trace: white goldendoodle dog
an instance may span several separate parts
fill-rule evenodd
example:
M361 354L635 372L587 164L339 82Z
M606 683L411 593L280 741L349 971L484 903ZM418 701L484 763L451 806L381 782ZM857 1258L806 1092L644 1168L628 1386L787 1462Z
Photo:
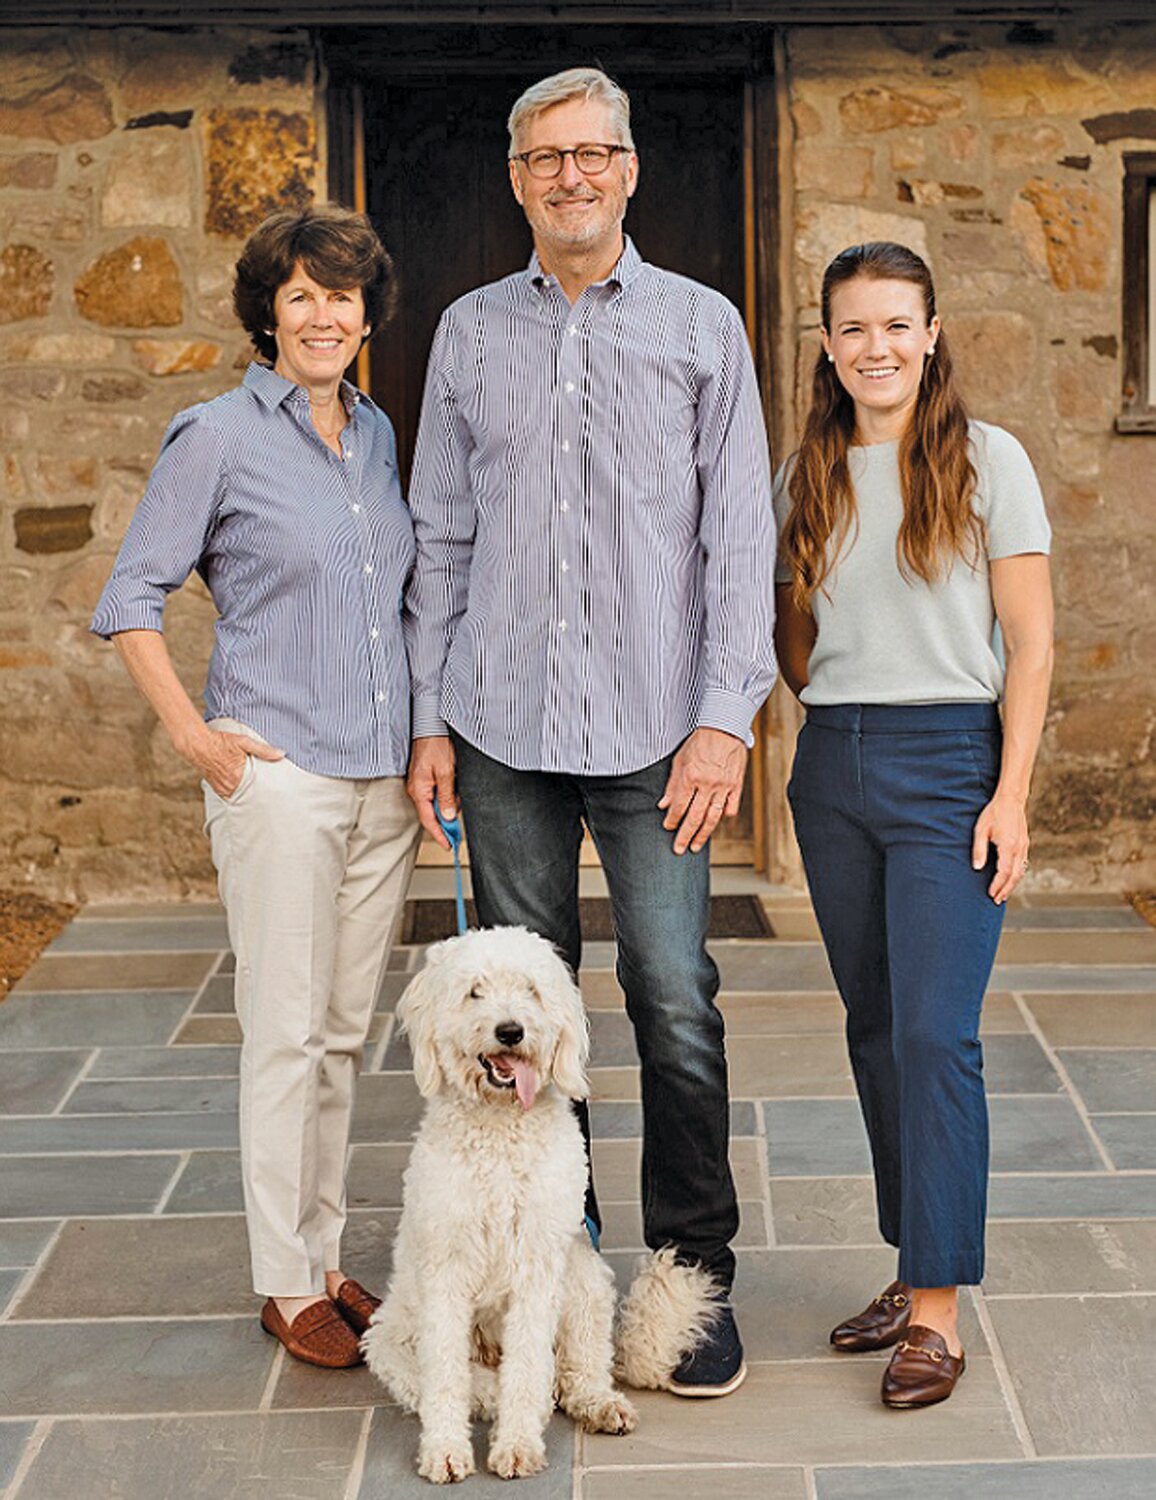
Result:
M410 1039L418 1088L428 1101L404 1181L404 1203L389 1290L362 1342L368 1366L421 1422L419 1473L437 1484L458 1481L474 1471L470 1415L494 1418L487 1464L506 1478L535 1474L546 1465L544 1429L556 1403L587 1430L622 1434L635 1428L637 1413L611 1382L614 1279L584 1230L585 1151L570 1098L585 1097L588 1032L580 995L563 962L547 942L520 927L471 932L436 945L398 1004L398 1016Z

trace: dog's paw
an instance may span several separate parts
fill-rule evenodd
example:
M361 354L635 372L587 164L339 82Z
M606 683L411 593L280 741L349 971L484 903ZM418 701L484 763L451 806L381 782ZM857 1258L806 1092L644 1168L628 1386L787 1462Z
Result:
M570 1415L588 1432L598 1432L616 1435L623 1435L634 1431L638 1422L638 1414L631 1402L621 1395L615 1394L605 1399L593 1399L577 1410L570 1410Z
M418 1473L424 1478L435 1484L457 1483L475 1472L474 1454L468 1443L460 1446L444 1443L438 1444L422 1441L419 1453Z
M496 1443L491 1449L488 1458L488 1467L492 1472L505 1479L527 1477L541 1472L547 1465L545 1445L541 1440L521 1439Z

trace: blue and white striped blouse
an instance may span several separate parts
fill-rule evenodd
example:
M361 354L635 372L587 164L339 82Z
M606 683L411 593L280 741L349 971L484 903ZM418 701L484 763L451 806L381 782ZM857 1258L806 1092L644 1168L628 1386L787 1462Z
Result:
M410 498L419 551L406 599L405 629L414 681L414 735L445 734L446 722L485 753L512 767L580 774L624 774L660 760L698 726L713 726L744 738L776 675L772 641L774 542L767 441L745 329L734 306L712 289L644 263L630 241L610 278L585 290L574 306L534 257L528 269L466 295L444 312L431 350Z
M329 776L357 778L404 774L409 752L409 685L400 621L401 595L415 552L410 519L400 491L393 428L384 413L347 383L341 389L351 418L342 435L344 460L327 447L311 424L307 392L266 367L252 363L239 387L175 416L90 627L104 637L132 629L161 630L165 599L196 569L205 580L219 613L204 698L206 718L232 717L249 725L305 770Z

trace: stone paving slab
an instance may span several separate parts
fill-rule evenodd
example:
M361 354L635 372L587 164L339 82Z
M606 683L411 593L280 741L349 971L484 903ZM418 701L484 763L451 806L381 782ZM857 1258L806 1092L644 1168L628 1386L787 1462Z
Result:
M364 1420L358 1411L311 1412L141 1418L125 1421L56 1421L20 1489L21 1500L61 1500L65 1496L135 1500L296 1500L341 1500L355 1459Z
M600 1196L599 1205L603 1223L601 1245L608 1252L628 1247L640 1253L645 1250L641 1204L637 1202L605 1202ZM739 1197L739 1228L732 1243L736 1249L763 1248L769 1245L768 1220L762 1199L744 1200Z
M1101 1048L1097 1049L1059 1049L1058 1055L1086 1106L1092 1112L1127 1111L1142 1112L1156 1109L1156 1048L1138 1049Z
M236 1078L166 1078L154 1080L85 1081L72 1093L62 1111L62 1115L183 1113L188 1112L220 1112L237 1115L239 1084Z
M1156 1492L1156 1460L1142 1459L1036 1462L870 1468L818 1469L815 1474L817 1500L929 1500L975 1500L979 1497L996 1497L1000 1500L1150 1500Z
M1060 1223L1034 1222L994 1222L989 1225L987 1264L984 1285L985 1296L1120 1293L1156 1293L1156 1221L1076 1221Z
M1001 965L1151 965L1156 962L1156 931L1140 919L1138 925L1130 924L1127 930L1097 931L1010 931L1003 934L997 954L997 963Z
M128 953L79 955L75 954L44 955L14 987L13 994L58 993L84 991L148 991L198 988L216 964L217 952L132 952Z
M601 1203L638 1201L640 1189L641 1143L638 1139L604 1139L594 1141L592 1154L595 1180ZM749 1138L732 1138L730 1146L730 1163L738 1194L742 1198L760 1197L764 1191L765 1175L757 1140Z
M74 1219L65 1224L46 1259L10 1317L12 1322L68 1318L75 1315L81 1287L85 1318L168 1318L256 1314L248 1267L248 1247L242 1215L187 1218Z
M1008 964L997 962L990 981L993 988L1029 993L1139 993L1156 991L1156 967L1149 965L1094 966L1090 964L1080 965Z
M41 1157L31 1156L0 1159L0 1218L37 1218L45 1216L125 1214L148 1212L156 1207L175 1174L180 1158L175 1155L112 1154L103 1156L66 1155Z
M24 1270L10 1269L0 1270L0 1315L5 1314L13 1300L14 1295L24 1280L27 1274Z
M1156 1171L1146 1174L1103 1174L1036 1175L1028 1173L992 1177L989 1189L989 1218L1077 1218L1156 1217Z
M1093 1114L1092 1122L1116 1167L1121 1170L1156 1171L1156 1113L1134 1114Z
M1148 924L1129 904L1120 903L1116 905L1076 907L1023 907L1010 909L1005 915L1004 932L1091 929L1110 931L1143 930Z
M1085 988L1078 993L1030 995L1027 1000L1028 1007L1049 1043L1055 1048L1098 1046L1123 1048L1136 1047L1156 1047L1156 987L1151 991L1108 993L1089 991Z
M29 1422L16 1422L2 1421L0 1425L0 1488L6 1487L13 1477L29 1438L34 1430L34 1424ZM65 1492L59 1492L53 1500L60 1500L60 1494ZM75 1493L71 1490L65 1493Z
M237 1076L239 1069L240 1047L137 1047L104 1047L98 1053L87 1075L88 1080Z
M857 1462L905 1462L1015 1458L1022 1453L991 1359L977 1357L969 1366L950 1402L919 1413L917 1418L884 1409L878 1399L880 1362L831 1356L822 1360L751 1365L746 1383L724 1401L712 1404L707 1415L693 1420L684 1405L661 1393L637 1392L641 1420L635 1433L619 1438L590 1434L583 1439L584 1459L589 1466L643 1464L669 1472L693 1464L781 1462L786 1455L800 1465ZM655 1495L664 1495L665 1475L654 1475Z
M167 1321L147 1320L125 1322L1 1323L0 1331L0 1399L11 1416L172 1413L205 1410L256 1410L270 1370L275 1346L253 1319Z
M668 1493L679 1500L808 1500L804 1470L796 1467L729 1465L681 1469L675 1472L649 1469L628 1470L620 1469L592 1470L582 1479L581 1500L665 1500L660 1484L668 1482L672 1487Z
M595 1102L591 1104L590 1113L592 1135L597 1138L632 1138L641 1136L641 1106L634 1102ZM757 1132L756 1106L748 1101L733 1101L730 1110L730 1132L732 1137L750 1136Z
M375 1411L370 1430L363 1478L357 1500L427 1500L434 1489L416 1473L417 1420L394 1407L383 1407ZM549 1467L539 1475L517 1480L516 1495L531 1500L571 1500L574 1492L573 1465L573 1426L564 1418L556 1415L547 1428L546 1442ZM485 1471L485 1462L488 1433L480 1423L474 1428L474 1450L479 1469L468 1481L467 1494L494 1496L502 1492L509 1496L510 1484Z
M0 1006L0 1049L15 1049L74 1048L79 1038L92 1047L167 1043L193 999L193 990L162 992L111 992L71 994L14 992Z
M0 1053L0 1115L51 1114L59 1105L92 1055L89 1051L52 1050L46 1051L27 1050Z
M243 1206L239 1149L192 1150L184 1163L162 1211L165 1215L242 1212Z
M205 982L198 997L194 1014L216 1014L233 1016L234 1012L234 998L235 976L231 973L214 975Z
M36 1262L58 1227L58 1220L24 1220L20 1221L0 1221L0 1266L24 1268L30 1267Z
M1156 1453L1156 1301L1156 1296L1092 1297L1051 1297L1044 1303L1032 1298L990 1300L989 1311L1037 1452L1042 1456L1113 1454L1134 1456Z
M130 1114L7 1119L0 1118L0 1155L17 1154L166 1151L230 1145L237 1141L236 1115L217 1113Z
M213 916L179 916L147 921L111 918L95 921L80 919L73 921L45 951L51 957L61 954L105 954L163 952L221 951L229 947L225 916L221 913Z

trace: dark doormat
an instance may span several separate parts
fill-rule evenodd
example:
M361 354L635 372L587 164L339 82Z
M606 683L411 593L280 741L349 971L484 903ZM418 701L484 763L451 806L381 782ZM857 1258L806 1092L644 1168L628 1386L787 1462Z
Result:
M711 897L709 938L772 939L774 932L760 900L755 895L717 895ZM451 899L421 899L406 901L400 941L405 944L426 944L454 935L457 931L455 902ZM582 934L585 941L612 941L614 936L609 899L605 898L582 898L579 903ZM469 924L475 927L477 918L473 902L467 903Z

